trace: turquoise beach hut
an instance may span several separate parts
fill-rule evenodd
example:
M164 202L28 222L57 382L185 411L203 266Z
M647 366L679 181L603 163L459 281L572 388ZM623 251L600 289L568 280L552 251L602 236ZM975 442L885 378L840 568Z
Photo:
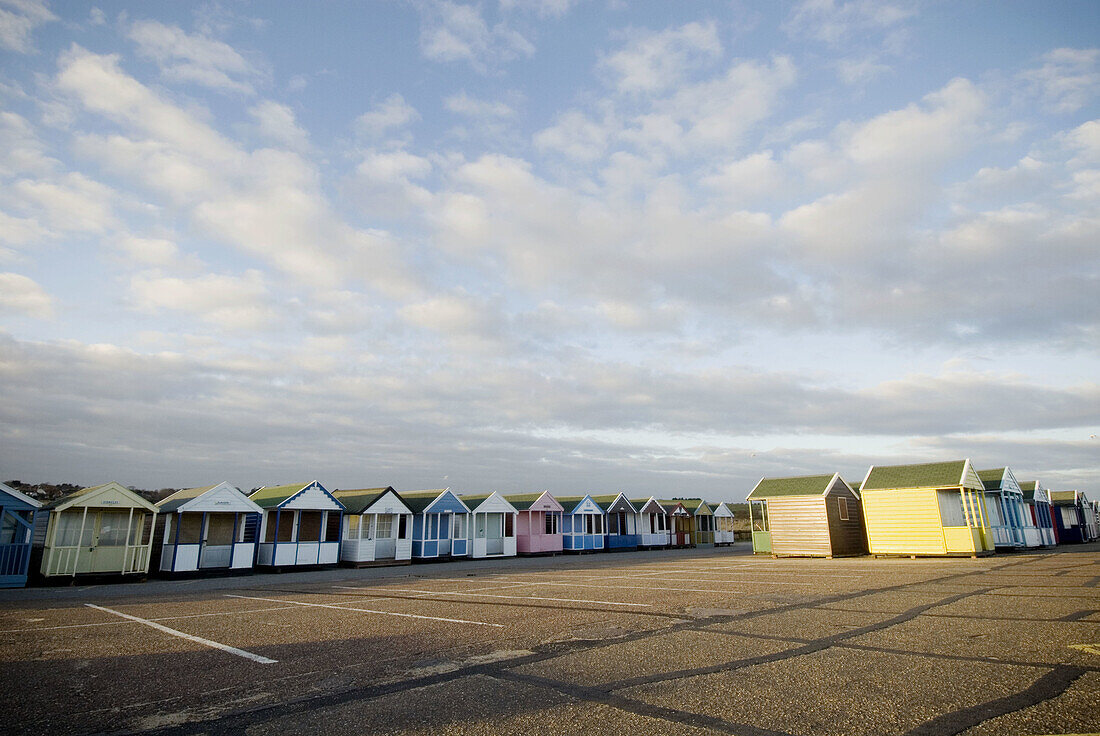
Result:
M27 581L33 534L36 513L41 506L40 502L0 482L0 588L23 587Z

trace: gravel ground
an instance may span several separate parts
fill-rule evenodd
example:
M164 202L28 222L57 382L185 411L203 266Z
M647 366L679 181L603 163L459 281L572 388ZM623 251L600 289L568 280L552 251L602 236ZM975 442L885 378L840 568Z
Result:
M0 661L17 692L1 706L5 734L130 733L526 734L597 733L694 734L1046 734L1100 732L1100 544L976 559L755 559L745 547L443 563L386 568L343 569L140 583L0 591Z

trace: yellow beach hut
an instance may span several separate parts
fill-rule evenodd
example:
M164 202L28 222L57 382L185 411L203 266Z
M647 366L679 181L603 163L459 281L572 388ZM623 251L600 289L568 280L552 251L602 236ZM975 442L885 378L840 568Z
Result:
M153 526L158 507L115 481L77 491L48 505L49 518L44 541L41 571L45 577L88 575L132 574L145 575L149 568Z
M984 484L968 458L958 461L892 466L872 466L859 490L862 504L870 554L922 556L962 555L975 556L987 554L994 548L983 497Z

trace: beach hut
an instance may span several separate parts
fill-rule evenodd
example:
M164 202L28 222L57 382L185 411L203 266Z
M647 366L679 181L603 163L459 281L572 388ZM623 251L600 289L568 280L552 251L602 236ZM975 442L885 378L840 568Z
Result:
M1081 496L1083 505L1086 533L1086 537L1090 542L1100 538L1100 505L1095 501L1091 500L1082 491Z
M1083 543L1089 541L1089 532L1086 522L1085 499L1079 491L1074 490L1062 491L1048 491L1053 510L1053 516L1059 544L1076 543Z
M505 498L517 510L516 531L517 554L522 555L557 554L563 552L562 523L563 506L548 492L510 495Z
M45 577L83 575L144 575L148 573L156 505L115 481L77 491L48 505L49 515L44 538L41 571Z
M1057 543L1052 512L1049 498L1046 491L1038 481L1025 481L1019 483L1022 493L1025 509L1024 533L1026 547L1041 547L1052 546Z
M590 495L570 497L557 497L563 508L563 552L579 552L596 551L605 549L604 516L603 510Z
M476 558L517 556L516 523L517 509L496 491L488 495L461 496L462 500L471 511L472 534L470 556Z
M36 514L41 506L40 502L0 482L0 588L23 587L27 580L35 520Z
M701 499L685 499L680 502L686 510L691 513L693 521L693 538L694 546L701 547L712 547L714 543L714 520L712 508Z
M694 546L693 534L694 530L694 517L691 512L687 510L679 500L659 500L660 504L664 509L668 517L670 528L669 546L674 547L689 547Z
M867 548L859 495L838 474L761 479L748 496L749 504L756 504L767 529L758 536L754 533L754 552L786 556L811 556L830 557L866 554Z
M341 562L357 565L372 563L407 563L411 561L412 543L413 513L392 486L383 488L335 490L332 495L345 507L340 552Z
M469 553L470 510L462 500L448 489L402 492L402 498L414 514L412 552L413 559L451 558L466 557Z
M989 516L988 522L995 548L1010 549L1024 547L1023 518L1024 514L1022 490L1010 468L1005 467L977 471L984 485L985 506Z
M335 497L315 480L307 484L299 483L259 488L248 497L263 509L256 565L273 567L331 565L339 563L343 506Z
M216 485L180 490L161 500L157 505L162 521L158 520L158 538L160 550L159 571L169 573L192 572L202 570L252 569L254 563L260 518L264 511L234 486L225 482Z
M653 548L667 547L670 543L670 526L669 517L663 506L652 496L647 499L632 499L631 503L638 511L639 547L648 549Z
M713 506L713 513L715 529L714 534L714 546L727 546L731 545L736 541L734 527L734 515L732 511L724 501Z
M638 523L638 510L622 492L616 495L606 495L592 498L603 511L606 521L606 550L636 550L640 543L640 537Z
M985 487L968 458L959 461L889 466L872 466L859 490L862 504L870 554L890 555L958 555L979 556L993 550L983 496Z

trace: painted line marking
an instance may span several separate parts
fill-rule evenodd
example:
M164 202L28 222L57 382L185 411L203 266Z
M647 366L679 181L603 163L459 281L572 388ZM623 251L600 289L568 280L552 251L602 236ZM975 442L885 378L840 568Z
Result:
M447 618L358 608L349 608L342 605L311 603L288 600L226 594L227 597L238 598L296 605L306 607L317 607L335 610L360 612L380 615L402 617L474 625L504 628L502 624L468 620Z
M1070 648L1096 655L1100 655L1100 643L1093 644L1089 644L1074 644L1068 645Z
M649 604L580 599L567 599L533 596L516 596L471 592L430 591L411 589L389 588L390 591L412 593L424 595L439 595L485 597L508 599L537 600L560 602L598 604L618 606L649 607ZM337 588L355 590L363 590L359 588L345 586L333 586Z
M123 613L109 608L87 603L86 606L118 616L122 618L137 622L171 635L248 659L261 664L275 664L278 660L271 659L227 645L179 631L149 620Z
M291 609L292 605L237 611L226 611L150 618L149 621L165 621L203 617L239 614L246 614ZM109 621L92 623L64 625L6 630L0 630L0 634L13 633L47 631L65 629L95 627L124 625L132 622L122 621Z
M747 593L751 591L720 589L696 589L650 586L608 585L601 585L582 583L549 581L539 580L526 583L533 586L538 585L544 585L568 587L585 587L596 588L605 590L614 589L665 590L663 591L708 593L715 594Z

